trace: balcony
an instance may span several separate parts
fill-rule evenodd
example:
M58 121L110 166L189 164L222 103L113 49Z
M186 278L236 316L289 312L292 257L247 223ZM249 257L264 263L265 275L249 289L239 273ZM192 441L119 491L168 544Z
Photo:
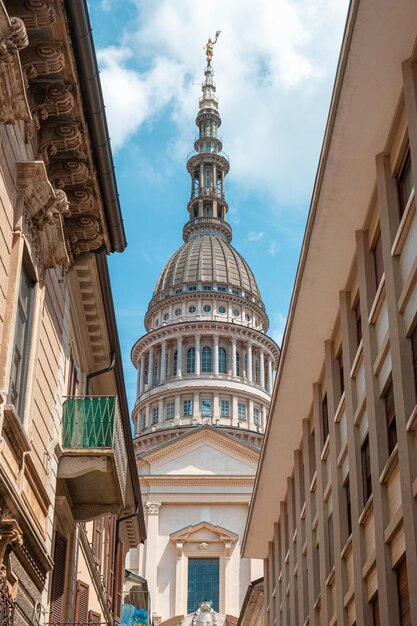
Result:
M124 508L126 484L127 456L117 398L113 396L106 396L90 397L68 397L63 404L62 439L62 453L58 468L58 478L65 480L73 503L73 516L78 521L87 521L104 514L118 514Z

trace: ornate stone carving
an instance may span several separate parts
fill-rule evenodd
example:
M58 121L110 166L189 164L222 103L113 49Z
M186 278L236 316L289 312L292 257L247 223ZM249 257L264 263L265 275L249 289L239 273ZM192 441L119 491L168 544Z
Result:
M49 117L67 115L71 112L74 106L74 100L72 92L72 85L62 82L45 85L37 85L31 89L31 111L33 116L37 118L38 122L45 120Z
M6 564L4 560L8 558L8 553L11 550L15 550L23 545L23 535L19 525L15 519L2 519L0 522L0 560L1 564Z
M40 134L39 151L45 162L48 163L50 158L56 155L60 152L66 153L77 150L81 147L81 134L78 125L73 122L66 122L64 123L43 125Z
M56 42L44 42L35 46L31 46L25 49L22 54L22 63L25 75L27 80L36 78L39 76L45 76L61 72L65 66L65 58L61 43Z
M86 164L78 159L75 158L71 159L66 159L60 160L56 159L49 168L49 175L50 179L56 188L62 189L68 186L79 185L85 185L89 178L89 171Z
M23 3L23 7L16 6L16 12L23 20L28 30L35 30L47 28L54 22L56 17L54 8L49 0L27 0Z
M103 243L103 237L99 220L95 215L86 215L67 219L65 223L65 234L71 251L73 256L78 256L81 254L93 251L97 251Z
M153 502L147 502L145 506L146 506L147 511L148 515L158 515L159 513L159 509L161 505L161 503Z
M95 199L92 190L85 188L81 190L70 190L67 192L68 200L70 205L70 209L71 215L81 214L94 212L95 203Z
M23 75L19 55L19 50L23 50L28 44L27 33L23 22L19 18L9 17L4 7L3 3L0 3L0 81L2 88L2 92L0 102L0 123L11 123L17 120L30 120L31 116L26 96Z
M192 622L192 626L217 626L217 616L214 610L213 610L211 601L209 602L201 602L199 607L193 616Z
M28 228L31 235L41 273L44 268L50 268L59 265L67 265L69 261L63 229L63 217L69 212L69 205L65 192L59 189L55 190L52 186L47 176L45 166L41 160L32 162L17 162L17 189L24 194L24 213Z
M204 542L203 542L198 545L198 549L202 551L206 551L208 549L209 545L208 543Z

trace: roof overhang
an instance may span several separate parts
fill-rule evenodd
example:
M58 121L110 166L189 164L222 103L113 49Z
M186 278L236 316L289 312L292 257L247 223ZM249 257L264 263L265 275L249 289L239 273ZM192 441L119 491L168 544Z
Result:
M312 400L311 385L319 379L324 355L324 341L331 336L339 305L339 291L345 288L355 253L355 231L362 228L375 188L375 156L384 151L391 125L401 98L402 84L402 63L412 55L416 36L417 3L413 0L351 0L324 140L283 342L281 358L272 400L269 420L245 532L242 551L245 557L266 558L268 543L273 537L273 523L279 519L279 507L286 494L287 478L292 472L295 450L299 448L302 435L302 419L308 416Z

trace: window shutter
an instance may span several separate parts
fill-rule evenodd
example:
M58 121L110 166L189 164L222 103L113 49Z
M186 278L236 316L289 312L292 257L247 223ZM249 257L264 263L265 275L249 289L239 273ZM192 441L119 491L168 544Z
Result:
M406 559L399 566L397 570L398 582L398 587L400 610L400 620L401 626L411 626L410 605L409 594Z
M102 548L103 522L104 522L103 518L99 518L93 521L93 540L92 542L94 562L99 566L101 565L102 557Z
M50 614L50 621L54 624L63 622L64 595L65 589L65 577L66 561L67 543L66 539L56 532L55 538L54 559L54 564L52 582Z
M88 613L88 620L89 624L100 624L101 622L101 614L91 610Z
M74 617L74 622L77 624L86 624L88 617L88 606L89 586L81 581L77 579L76 590L75 608Z
M114 619L119 622L121 615L123 594L124 572L124 541L119 540L117 544L116 554L115 573L114 603Z

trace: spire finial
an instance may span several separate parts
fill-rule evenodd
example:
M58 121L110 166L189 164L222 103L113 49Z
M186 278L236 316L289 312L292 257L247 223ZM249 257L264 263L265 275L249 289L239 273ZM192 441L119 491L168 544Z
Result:
M214 42L209 38L207 43L204 47L206 54L207 63L209 66L213 57L213 47L216 43L220 34L220 30L216 31Z

